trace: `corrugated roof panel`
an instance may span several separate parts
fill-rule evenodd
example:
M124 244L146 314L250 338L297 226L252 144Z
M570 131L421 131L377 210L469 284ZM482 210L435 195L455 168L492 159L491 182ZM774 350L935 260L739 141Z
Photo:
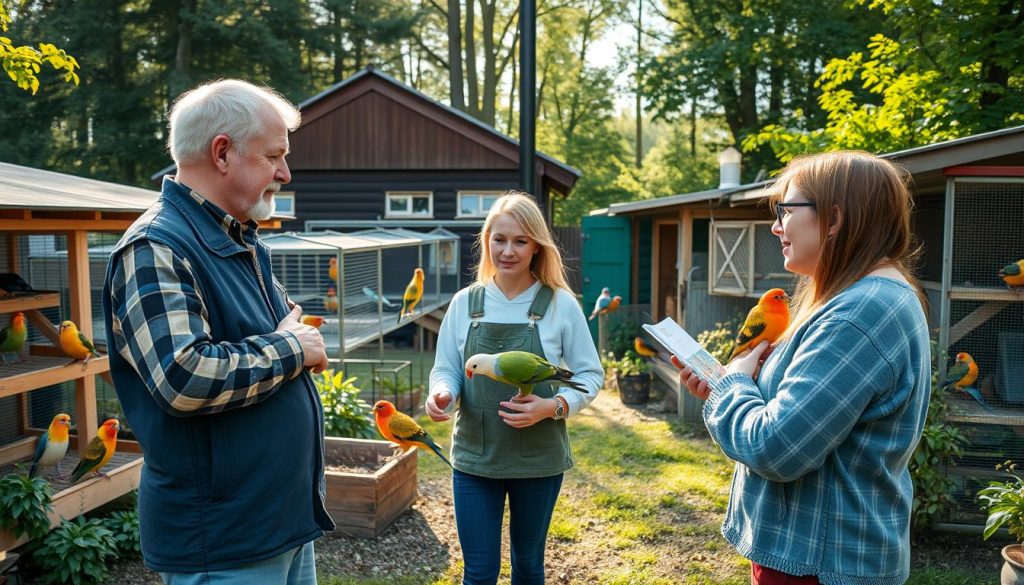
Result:
M159 192L140 188L0 162L0 208L9 208L39 210L74 210L142 212L159 198Z

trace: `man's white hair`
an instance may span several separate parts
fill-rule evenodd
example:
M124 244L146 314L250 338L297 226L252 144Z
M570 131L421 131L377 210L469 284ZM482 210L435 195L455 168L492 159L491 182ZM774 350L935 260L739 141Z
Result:
M204 84L182 94L175 102L169 114L169 128L168 145L172 158L178 165L199 159L206 154L213 138L221 134L228 136L243 153L249 139L265 129L259 117L262 109L268 107L276 111L290 131L297 129L302 117L298 109L274 90L235 79L227 79Z

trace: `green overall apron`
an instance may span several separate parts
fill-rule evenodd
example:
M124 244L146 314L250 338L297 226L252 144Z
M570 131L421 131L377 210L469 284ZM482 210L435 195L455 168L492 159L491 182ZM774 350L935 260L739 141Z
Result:
M482 374L469 379L464 377L459 409L456 415L452 453L452 465L461 472L491 478L527 478L557 475L572 467L573 462L564 420L544 419L529 427L520 429L509 426L498 414L499 402L508 400L518 392L516 387L493 380ZM469 315L471 322L463 354L464 359L479 353L492 354L516 350L530 352L543 357L544 353L537 323L544 315L554 293L550 287L541 286L528 311L526 323L503 324L483 322L485 288L477 283L469 288ZM532 392L542 398L552 398L558 388L549 384L537 384Z

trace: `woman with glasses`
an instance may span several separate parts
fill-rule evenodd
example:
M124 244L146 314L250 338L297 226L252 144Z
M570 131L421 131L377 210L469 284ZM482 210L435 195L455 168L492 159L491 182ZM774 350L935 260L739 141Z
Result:
M752 563L752 584L902 584L909 576L912 485L907 465L922 432L930 394L930 349L923 292L910 270L917 250L910 231L911 198L904 173L890 162L863 152L833 152L799 158L790 163L775 183L770 199L778 216L771 230L780 240L786 269L798 276L791 325L773 349L765 342L729 362L726 376L710 386L674 359L687 390L706 401L702 414L710 434L736 465L722 534Z

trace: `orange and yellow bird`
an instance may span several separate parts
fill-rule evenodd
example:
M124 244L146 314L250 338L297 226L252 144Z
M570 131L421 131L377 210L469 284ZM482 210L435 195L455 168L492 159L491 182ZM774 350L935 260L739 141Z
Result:
M377 426L382 436L400 447L404 453L414 446L430 449L451 467L451 464L443 454L441 449L427 432L409 416L396 410L393 404L385 399L375 402L373 409Z
M324 317L315 315L302 315L300 321L304 324L314 327L318 329L323 325L324 321Z
M336 288L333 286L328 286L326 294L324 298L324 310L330 313L337 313L339 306Z
M398 322L401 322L403 316L407 315L412 316L415 306L420 302L423 296L424 272L421 268L416 268L413 277L407 286L403 295L403 302L398 317Z
M338 273L337 258L331 257L329 261L328 275L331 281L337 284L338 282Z
M54 416L46 432L40 435L28 476L33 479L44 468L57 466L58 475L61 474L60 464L67 452L69 443L70 415L62 413Z
M790 317L787 292L780 288L773 288L763 294L757 304L749 312L735 340L735 347L729 359L730 361L742 352L755 347L765 340L771 343L778 339L789 325Z
M69 356L73 358L72 363L76 361L81 361L83 370L87 367L89 359L94 356L99 357L100 355L95 348L92 341L80 333L76 325L73 321L68 320L61 323L59 330L59 339L62 350Z
M998 274L1009 287L1024 287L1024 259L1022 259L1005 266L1000 270Z
M644 357L655 357L658 355L658 351L644 340L641 336L636 336L634 339L634 349L637 354Z
M117 433L119 429L119 423L117 419L107 419L99 428L96 436L89 443L84 454L70 476L72 485L77 482L88 473L92 473L97 476L107 476L99 470L108 463L116 451Z
M4 362L8 362L8 358L12 353L15 361L21 361L19 355L23 348L27 337L27 329L25 321L25 316L23 312L16 312L12 318L9 326L0 330L0 353Z

